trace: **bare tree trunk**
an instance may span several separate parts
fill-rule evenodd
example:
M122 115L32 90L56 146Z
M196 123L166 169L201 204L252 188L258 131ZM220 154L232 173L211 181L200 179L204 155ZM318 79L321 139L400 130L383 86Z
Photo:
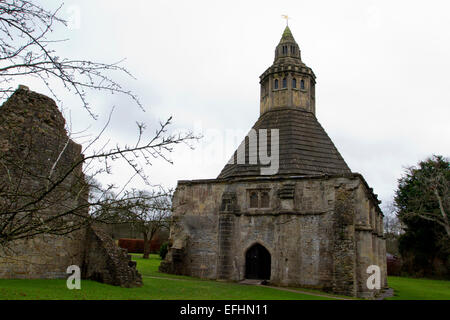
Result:
M143 232L144 242L143 258L145 259L149 259L150 243L150 239L148 238L148 234L147 232Z
M443 216L443 220L444 224L443 225L446 231L448 237L449 236L450 238L450 227L449 222L446 211L445 211L442 200L437 189L438 188L435 188L434 193L438 201L441 214Z

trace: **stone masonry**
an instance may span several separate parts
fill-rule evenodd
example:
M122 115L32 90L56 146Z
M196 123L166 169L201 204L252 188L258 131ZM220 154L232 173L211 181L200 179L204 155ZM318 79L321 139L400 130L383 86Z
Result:
M82 156L81 146L70 140L65 129L65 121L54 101L46 96L33 92L22 86L0 107L0 208L7 208L11 212L29 202L47 190L49 180L61 178ZM141 285L140 275L136 272L135 267L111 239L103 235L100 230L89 227L64 235L43 234L27 237L8 243L7 247L0 248L0 278L18 279L47 278L64 278L68 276L66 272L68 265L79 265L85 272L85 278L95 278L114 285L131 286ZM47 217L55 216L63 210L73 209L75 214L67 216L68 221L77 222L77 216L88 215L87 192L81 166L78 166L54 191L36 204L26 207L26 209L38 209L39 215ZM19 212L14 221L6 226L12 230L19 225L13 225L24 216L24 212ZM13 217L0 215L0 219ZM95 262L92 251L96 253Z
M315 74L301 60L300 49L287 26L276 49L274 64L264 72L261 78L261 115L253 127L254 131L279 129L279 140L274 146L269 138L268 150L279 147L279 168L276 174L262 176L260 168L264 165L251 163L249 138L245 139L238 150L216 179L187 181L179 181L173 200L173 217L170 236L170 249L159 269L164 272L194 276L202 278L240 281L247 278L268 280L273 284L284 286L295 286L317 288L338 294L363 297L374 297L387 287L385 241L383 235L383 217L377 197L360 174L352 173L333 143L315 117ZM381 290L369 289L366 284L368 277L367 268L372 265L380 266L381 273ZM238 163L238 151L245 149L245 163ZM262 147L258 144L256 152Z
M136 269L136 262L131 260L131 256L127 254L127 250L118 247L105 231L100 228L90 227L86 235L86 239L84 251L84 257L82 273L83 278L97 281L117 286L126 287L135 287L142 286L142 278Z

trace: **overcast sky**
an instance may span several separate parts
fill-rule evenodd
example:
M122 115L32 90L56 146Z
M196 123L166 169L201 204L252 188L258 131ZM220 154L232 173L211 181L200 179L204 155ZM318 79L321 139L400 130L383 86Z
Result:
M390 201L405 166L413 165L432 154L450 155L450 135L450 1L260 1L183 1L135 0L130 2L107 0L65 0L61 15L70 21L70 28L58 27L54 36L71 39L56 47L61 56L111 62L126 58L124 64L137 80L120 75L116 78L139 96L146 109L142 111L126 97L95 93L89 99L101 119L95 122L73 97L62 93L66 117L70 116L74 131L87 128L92 133L102 126L111 107L116 106L111 125L105 134L106 138L123 143L131 143L136 136L135 120L147 122L152 132L156 121L174 115L174 129L190 129L203 133L204 138L194 151L179 147L173 154L174 166L158 160L147 172L154 183L174 187L177 180L215 178L243 137L259 117L259 76L273 63L274 51L285 26L282 14L291 15L290 28L302 51L302 59L317 75L316 100L317 118L329 135L353 172L360 172L384 202ZM123 182L130 172L123 166L116 165L113 178L106 176L102 182ZM47 94L47 90L32 79L27 83L32 90ZM57 7L60 1L42 1L45 6ZM143 186L137 180L134 186Z

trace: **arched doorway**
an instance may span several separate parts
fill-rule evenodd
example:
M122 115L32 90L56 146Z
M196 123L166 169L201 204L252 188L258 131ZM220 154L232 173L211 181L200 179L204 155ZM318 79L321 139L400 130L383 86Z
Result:
M269 251L263 246L259 244L255 244L247 250L246 255L246 266L245 275L246 279L253 279L270 280L271 270L271 257Z

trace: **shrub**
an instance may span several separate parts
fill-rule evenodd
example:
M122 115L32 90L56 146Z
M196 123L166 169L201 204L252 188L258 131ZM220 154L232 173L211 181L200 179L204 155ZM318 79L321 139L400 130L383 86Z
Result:
M160 248L159 254L160 254L161 259L165 259L166 256L168 251L168 243L166 242L162 244Z
M118 240L118 246L120 247L128 250L128 253L143 253L144 251L144 240L142 239L129 239L123 238ZM149 244L150 253L156 253L156 254L160 253L161 241L158 237L153 237L155 238L151 240Z

